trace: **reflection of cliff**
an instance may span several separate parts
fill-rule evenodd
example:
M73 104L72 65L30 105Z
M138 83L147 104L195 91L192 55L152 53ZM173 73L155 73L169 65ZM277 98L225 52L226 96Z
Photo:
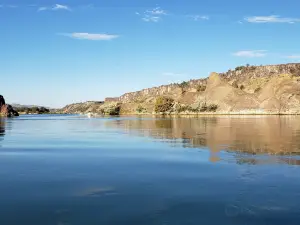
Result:
M191 147L208 147L212 153L211 160L218 161L218 153L222 150L245 152L253 154L257 154L264 153L280 155L300 154L300 118L295 116L264 116L260 117L256 116L220 116L218 117L201 117L195 118L191 117L177 118L143 118L135 120L125 120L118 121L118 124L114 121L107 122L106 126L112 126L121 127L131 133L146 136L162 139L169 142L179 143L184 146Z
M1 142L4 138L5 132L5 119L0 117L0 148L1 146Z

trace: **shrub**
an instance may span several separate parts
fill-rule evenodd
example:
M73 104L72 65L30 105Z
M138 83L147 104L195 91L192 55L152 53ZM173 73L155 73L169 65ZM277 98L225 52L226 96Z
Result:
M243 86L242 84L240 87L241 90L244 90L245 88L244 84Z
M44 107L19 107L15 109L20 113L24 113L29 114L31 113L36 114L45 114L50 113L50 110Z
M212 104L208 106L207 109L207 110L211 112L215 112L218 108L218 105L214 104Z
M199 111L201 112L203 112L207 111L207 104L205 103L201 105Z
M237 71L239 71L244 69L246 67L244 66L239 66L234 69Z
M120 114L120 110L121 110L120 104L116 103L109 103L111 104L107 104L102 106L101 107L99 110L102 114L109 115L118 115Z
M255 89L254 93L258 93L261 89L261 87L259 87Z
M112 107L106 110L106 114L113 115L119 115L120 113L120 106L115 106L117 107Z
M181 88L181 90L182 94L186 92L186 90L189 85L189 83L185 81L177 85Z
M172 98L166 97L161 96L156 99L155 108L155 112L157 113L161 112L164 113L171 110L174 104L174 100Z
M216 112L217 108L218 110L218 105L214 104L207 105L205 102L204 104L202 104L199 110L201 112Z
M198 85L196 89L197 89L197 92L204 92L206 90L206 86L202 85Z
M179 107L178 106L177 112L179 113L189 111L193 111L193 110L190 106L182 105Z
M146 109L140 105L139 105L136 110L138 113L144 113L142 112L146 111Z
M236 82L235 80L232 84L232 85L234 88L238 88L237 80Z

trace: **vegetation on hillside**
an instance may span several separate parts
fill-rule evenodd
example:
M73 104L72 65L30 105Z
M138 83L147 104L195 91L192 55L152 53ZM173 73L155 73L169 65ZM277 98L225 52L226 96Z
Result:
M16 110L18 113L29 114L49 114L50 112L50 110L44 107L18 107L20 108L16 108Z
M135 110L139 113L145 113L146 111L146 110L142 105L138 105L137 109Z
M184 94L186 92L189 85L189 83L185 81L177 85L181 88L181 93Z
M120 104L115 102L110 102L112 103L102 105L101 107L100 105L100 113L106 115L119 115L120 113L121 108Z
M172 98L161 96L156 99L155 106L155 112L158 113L165 113L171 110L174 104L174 100Z
M199 92L204 92L206 90L206 86L202 85L197 85L196 89L198 93Z

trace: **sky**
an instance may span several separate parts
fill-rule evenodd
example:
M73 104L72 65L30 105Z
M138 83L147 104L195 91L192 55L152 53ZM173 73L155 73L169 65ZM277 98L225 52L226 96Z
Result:
M106 97L116 97L128 92L136 91L150 87L187 80L207 77L210 72L223 72L245 64L258 65L300 62L300 0L294 0L156 0L68 0L55 1L51 0L0 0L0 93L10 103L45 105L49 107L61 107L67 104L92 100L102 100Z

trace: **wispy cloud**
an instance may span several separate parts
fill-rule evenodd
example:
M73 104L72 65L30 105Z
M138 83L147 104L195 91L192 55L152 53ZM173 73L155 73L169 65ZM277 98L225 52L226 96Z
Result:
M291 59L300 59L300 54L296 55L290 55L284 56L284 58Z
M49 9L51 8L45 7L40 7L39 6L38 11L44 11Z
M147 14L156 15L167 15L167 12L159 7L156 7L156 8L149 10L146 11Z
M146 15L142 18L143 21L148 22L159 22L161 19L161 17L156 16L152 16Z
M273 15L269 16L258 16L248 17L244 18L244 20L250 23L288 23L292 24L298 22L300 22L300 18L293 18L283 17L276 15Z
M196 21L209 20L210 19L209 16L201 15L189 15L188 17L192 18L195 22Z
M9 8L13 9L14 8L18 8L18 5L0 5L0 8Z
M265 57L267 55L267 51L265 50L247 50L245 51L240 51L233 53L234 56L241 57L255 58L256 57Z
M162 20L162 17L168 15L166 10L163 9L159 7L155 7L155 8L147 10L146 11L142 13L138 12L135 12L136 15L141 17L143 21L148 22L158 22Z
M104 34L88 33L68 33L64 34L59 34L61 35L76 39L86 40L99 41L107 41L118 38L120 36L116 35L108 34L102 33Z
M68 6L66 5L56 4L50 7L42 6L44 7L39 7L38 10L39 11L54 10L52 11L63 10L71 11L71 8Z

